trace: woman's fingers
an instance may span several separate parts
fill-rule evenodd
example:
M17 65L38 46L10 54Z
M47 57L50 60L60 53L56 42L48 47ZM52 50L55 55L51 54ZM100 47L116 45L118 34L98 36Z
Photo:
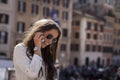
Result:
M38 32L38 33L35 34L34 39L34 44L37 46L41 46L41 41L43 37L43 33Z
M39 32L35 34L34 38L36 39L40 39L43 34L44 33L42 33Z

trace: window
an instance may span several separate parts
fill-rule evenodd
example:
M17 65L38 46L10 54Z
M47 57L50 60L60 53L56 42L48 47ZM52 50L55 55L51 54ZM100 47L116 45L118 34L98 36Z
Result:
M32 14L38 14L38 7L39 9L38 5L33 4L32 7Z
M50 0L43 0L44 3L50 3Z
M68 33L67 29L63 29L63 36L66 37L67 37Z
M88 39L92 38L90 37L90 33L87 33L87 39Z
M65 44L61 44L61 51L66 51L66 45Z
M68 8L69 6L69 0L63 0L63 7Z
M0 13L0 23L3 23L8 24L9 22L9 18L8 14L6 14Z
M24 32L25 30L25 23L23 22L18 22L17 25L17 32L20 33Z
M79 44L75 44L75 51L79 51Z
M79 44L71 44L71 51L79 51Z
M4 31L0 31L0 43L3 44L7 44L8 40L8 33Z
M1 3L7 4L8 2L8 0L0 0L0 4Z
M59 6L59 1L61 0L53 0L53 4Z
M92 51L96 51L96 46L94 44L92 47Z
M18 4L18 11L21 12L25 12L26 8L26 3L23 1L19 1Z
M0 52L0 56L7 56L5 52ZM1 70L2 70L2 69L1 68ZM0 72L0 74L1 74L1 73ZM0 77L0 79L1 79L1 78Z
M62 16L63 21L64 20L68 20L68 12L63 11Z
M101 46L98 46L98 51L101 52Z
M91 28L91 22L87 22L87 30L90 30Z
M97 34L94 34L94 38L96 41L97 37Z
M100 27L100 31L103 32L104 30L104 28L102 24Z
M112 53L113 52L113 48L112 47L104 46L103 48L103 52L108 53Z
M80 21L75 21L75 25L77 26L80 26Z
M94 25L94 30L97 31L98 29L98 24L96 22Z
M75 38L78 39L79 37L79 32L76 32L75 34Z
M48 17L50 14L50 12L48 7L44 7L43 10L43 15L44 17Z

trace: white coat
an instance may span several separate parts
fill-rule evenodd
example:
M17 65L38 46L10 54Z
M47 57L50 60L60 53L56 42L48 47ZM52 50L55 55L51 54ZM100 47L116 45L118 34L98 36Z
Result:
M13 60L15 69L15 73L17 80L46 80L45 73L45 66L42 59L39 55L34 54L32 58L32 60L30 60L26 54L26 50L27 48L23 43L19 43L19 44L15 46L13 56ZM38 77L39 71L40 71L40 76L41 77ZM40 69L42 68L41 72Z

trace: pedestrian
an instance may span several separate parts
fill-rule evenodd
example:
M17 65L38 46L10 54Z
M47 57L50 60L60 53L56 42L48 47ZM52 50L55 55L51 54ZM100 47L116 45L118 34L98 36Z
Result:
M43 19L36 21L33 25L30 30L29 29L25 35L25 37L22 42L17 44L14 49L13 58L14 65L15 69L15 72L17 80L54 80L57 75L57 72L54 65L56 60L56 53L59 40L61 36L61 30L59 25L54 21L50 19Z
M120 80L120 67L118 67L117 72L117 74L114 80Z

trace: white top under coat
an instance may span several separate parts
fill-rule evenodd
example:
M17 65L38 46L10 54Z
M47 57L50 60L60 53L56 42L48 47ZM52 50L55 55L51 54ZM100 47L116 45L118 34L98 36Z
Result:
M44 66L42 58L38 55L34 54L32 60L30 60L26 54L27 47L22 43L19 43L19 44L15 46L13 56L13 60L15 69L15 73L17 78L17 80L40 80L46 80L45 75L45 64ZM42 66L43 73L43 77L41 74L42 74L42 71L39 70L41 69ZM40 71L40 75L39 79L38 79L38 75L39 71Z

